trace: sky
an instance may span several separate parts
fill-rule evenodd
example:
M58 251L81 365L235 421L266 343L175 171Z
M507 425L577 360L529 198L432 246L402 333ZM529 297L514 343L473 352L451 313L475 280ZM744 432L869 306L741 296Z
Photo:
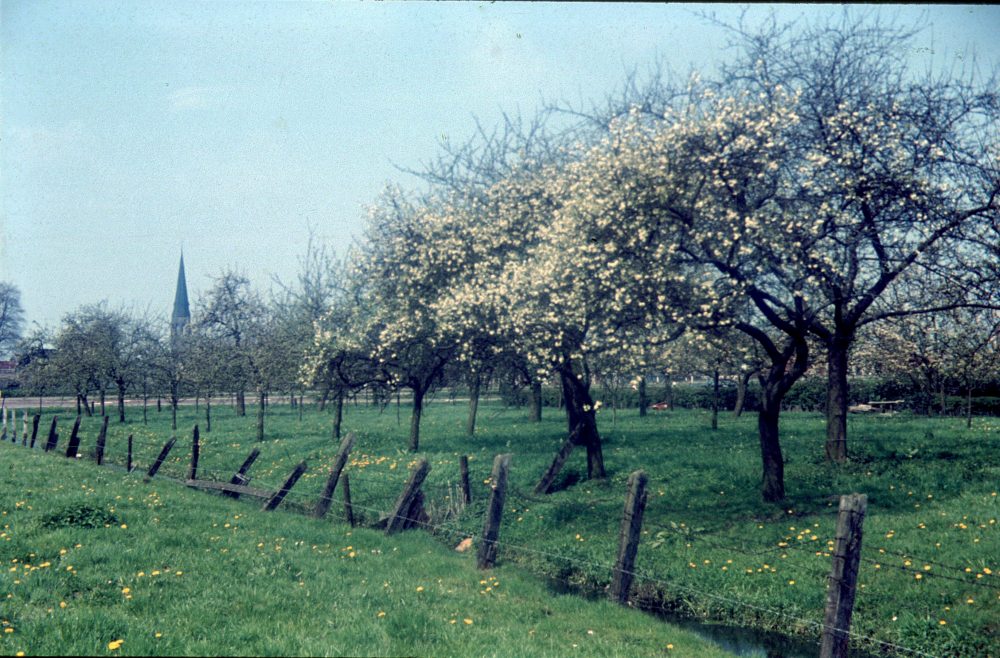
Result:
M57 330L65 313L99 302L166 317L172 309L179 258L183 249L189 296L194 301L226 267L245 272L263 293L275 279L293 283L311 231L329 248L343 255L364 230L366 211L387 183L418 191L424 184L400 169L419 169L439 152L440 139L461 143L473 135L477 121L493 127L504 111L529 117L546 101L598 101L618 88L627 72L660 60L682 72L693 66L708 76L730 56L725 30L697 15L706 11L732 22L740 13L734 5L507 2L317 2L5 0L0 4L0 279L19 286L29 331L41 326ZM888 11L902 22L927 19L911 55L916 65L962 63L975 56L986 70L1000 61L1000 6L897 6ZM778 20L808 20L841 12L839 5L775 5ZM754 4L747 10L751 23L765 18L772 7Z

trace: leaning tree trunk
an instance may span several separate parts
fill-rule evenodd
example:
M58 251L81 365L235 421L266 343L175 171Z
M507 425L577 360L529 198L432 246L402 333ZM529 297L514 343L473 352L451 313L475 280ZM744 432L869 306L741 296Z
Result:
M321 391L320 397L317 403L317 412L322 413L325 408L326 402L330 392L330 386L324 386Z
M638 394L639 416L644 418L647 414L648 402L646 382L646 378L643 374L638 384Z
M847 459L847 443L848 383L847 379L849 340L842 337L836 337L828 342L827 420L826 453L826 461L831 462L844 463Z
M417 385L413 387L413 408L411 418L410 442L409 447L410 452L417 452L419 449L419 429L424 395L426 389L421 385Z
M735 407L733 413L733 418L738 419L742 414L744 407L746 394L750 380L753 374L753 370L748 370L742 373L738 379L737 388L737 397Z
M474 435L476 418L480 396L481 380L481 374L475 373L470 381L470 392L469 409L466 433L470 436Z
M542 396L542 385L540 380L535 379L531 381L530 390L530 398L529 423L539 423L541 420Z

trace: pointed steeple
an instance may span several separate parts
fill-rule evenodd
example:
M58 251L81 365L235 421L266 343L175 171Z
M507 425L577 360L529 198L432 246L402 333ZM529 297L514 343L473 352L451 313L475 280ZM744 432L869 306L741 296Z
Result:
M180 262L174 304L171 322L171 331L172 339L176 340L182 334L184 329L190 321L190 313L187 293L185 272L184 267L183 252L181 252Z

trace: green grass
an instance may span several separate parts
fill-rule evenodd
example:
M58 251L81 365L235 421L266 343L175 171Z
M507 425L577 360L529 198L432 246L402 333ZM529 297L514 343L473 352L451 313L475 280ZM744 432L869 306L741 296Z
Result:
M407 532L387 538L381 532L330 521L315 521L288 511L261 513L256 507L158 480L144 485L139 477L5 444L0 447L2 471L0 558L3 564L0 610L3 630L0 652L51 655L156 655L561 656L572 650L591 656L700 656L714 658L727 655L692 635L605 601L582 604L577 597L552 595L544 585L515 566L501 566L486 573L475 570L474 555L456 553L423 532Z
M649 472L651 488L637 564L640 575L633 598L638 602L700 617L815 637L825 600L838 495L854 492L869 494L862 567L852 630L861 635L938 656L1000 656L997 503L999 422L980 417L968 431L962 418L851 417L851 462L840 467L823 462L824 421L819 414L785 413L781 422L788 498L782 505L765 504L760 497L760 463L754 415L735 420L722 415L719 431L711 431L707 412L679 411L640 419L634 411L619 411L615 426L606 410L600 416L608 480L586 481L583 450L572 455L551 496L531 496L530 490L566 436L565 416L547 407L541 424L528 424L526 411L482 405L475 437L464 436L465 407L439 402L426 407L420 452L433 466L425 486L437 545L452 563L452 547L464 537L479 537L493 456L512 451L511 489L501 531L501 569L515 566L596 592L610 583L626 479L639 467ZM359 434L348 471L356 515L371 524L390 508L417 456L407 453L408 409L346 406L344 428ZM311 467L284 504L285 510L311 509L338 446L331 437L332 417L307 408L300 422L296 411L274 405L267 416L267 436L250 485L275 489L299 460L307 459ZM213 407L213 432L202 435L200 477L228 479L255 444L254 417L236 418L229 407ZM109 458L122 461L125 435L135 433L137 466L146 468L169 436L169 414L151 412L149 427L109 425ZM187 471L191 427L198 419L193 408L182 408L177 445L161 474L183 478ZM459 482L458 456L470 455L473 504L456 517L455 485ZM188 490L172 494L203 506L229 505L257 523L256 507ZM83 452L90 450L100 422L91 418L82 424ZM419 633L409 652L452 653L451 645L419 645ZM329 521L316 527L335 528L343 514L338 493ZM314 523L292 514L278 514L282 523ZM515 627L526 615L515 608L510 618ZM447 581L453 567L441 567L436 577ZM62 422L60 445L65 447L68 416ZM267 535L272 540L289 534L276 528ZM2 508L12 512L16 502L7 498ZM297 652L325 652L302 644ZM656 648L640 642L633 653ZM255 652L281 652L260 644ZM231 602L232 591L218 595Z

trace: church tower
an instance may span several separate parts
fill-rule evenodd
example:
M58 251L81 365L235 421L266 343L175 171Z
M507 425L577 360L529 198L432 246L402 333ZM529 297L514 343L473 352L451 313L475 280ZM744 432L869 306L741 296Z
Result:
M180 339L189 323L191 318L187 293L183 255L183 251L181 255L173 310L170 329L171 339L171 345L177 347Z

